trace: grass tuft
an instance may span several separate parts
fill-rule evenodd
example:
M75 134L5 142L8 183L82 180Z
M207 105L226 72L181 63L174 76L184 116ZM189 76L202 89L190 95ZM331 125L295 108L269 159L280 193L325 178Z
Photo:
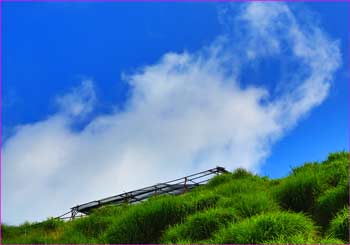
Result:
M238 244L249 243L251 244L260 243L267 241L294 236L296 236L306 241L311 239L315 234L315 228L311 219L300 213L278 212L272 212L274 213L263 214L246 219L239 223L230 225L230 226L219 231L215 236L213 243L234 243Z
M329 223L331 219L335 216L337 212L347 205L349 198L349 190L347 185L341 184L336 187L329 189L323 194L318 198L315 208L314 213L315 220L321 225L325 228Z
M327 233L332 237L345 241L347 241L349 242L349 217L348 219L349 211L349 207L346 207L337 213L336 217L331 220L329 228Z
M169 228L165 233L162 240L166 243L178 243L183 240L195 242L206 239L210 238L213 232L217 231L221 227L225 225L230 222L236 222L237 216L232 210L226 209L211 209L201 212L188 216L184 222Z
M245 218L250 217L257 214L264 213L272 211L277 211L280 209L278 205L274 200L269 193L265 192L260 192L256 193L240 193L230 198L223 198L218 202L218 206L226 208L233 208L238 216Z
M250 172L247 170L243 168L238 168L233 172L232 176L234 179L245 178L254 177L254 175Z

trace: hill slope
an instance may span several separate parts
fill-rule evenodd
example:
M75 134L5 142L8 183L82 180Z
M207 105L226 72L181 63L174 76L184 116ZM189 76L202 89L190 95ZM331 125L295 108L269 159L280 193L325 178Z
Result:
M89 216L66 222L50 219L42 223L24 224L18 227L2 225L2 243L183 243L266 243L270 244L287 243L295 243L299 244L314 243L326 244L347 243L348 239L348 208L347 204L349 199L348 180L348 167L349 157L347 152L331 153L327 159L320 163L307 163L292 170L289 176L284 178L271 180L266 177L256 176L242 169L238 169L234 172L215 177L206 185L180 196L162 196L151 199L141 204L133 205L102 207Z

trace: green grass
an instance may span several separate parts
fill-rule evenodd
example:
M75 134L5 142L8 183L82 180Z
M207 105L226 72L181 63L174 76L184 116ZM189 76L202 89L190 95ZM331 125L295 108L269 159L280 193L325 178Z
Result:
M303 239L307 240L316 234L316 230L312 220L301 213L277 212L270 212L272 213L261 214L244 220L239 223L234 223L218 232L213 239L213 243L234 243L238 244L249 243L251 244L262 243L268 240L283 237L285 238L298 235Z
M192 206L188 203L171 197L161 198L136 206L127 212L118 219L116 219L106 232L104 238L104 242L109 243L153 243L157 241L165 229L170 225L174 224L183 220L186 215L194 211Z
M107 206L96 210L89 216L66 222L50 219L40 223L25 223L19 226L9 226L2 223L2 244L14 243L19 244L64 244L147 243L175 243L180 244L203 243L234 243L295 244L346 244L348 240L347 231L349 226L347 205L349 196L348 183L348 152L338 152L329 155L327 159L320 163L315 162L309 163L293 168L289 176L278 179L272 179L255 175L244 169L238 169L233 172L217 176L206 185L197 188L180 196L160 196L152 198L141 204L116 206Z
M226 225L227 223L234 222L239 218L237 214L232 209L214 208L202 212L198 212L194 214L187 217L183 223L177 224L172 227L168 228L163 236L162 241L165 243L178 243L181 241L189 241L196 242L210 238L210 236L222 226Z
M321 164L313 163L307 163L304 165L293 169L291 175L282 180L281 183L274 188L274 193L276 198L279 202L281 207L292 210L296 212L317 212L322 210L322 206L325 206L335 198L343 204L345 199L347 199L348 191L344 197L344 192L339 185L347 186L348 174L348 164L349 160L347 152L340 152L331 154L330 154L326 161L322 162ZM320 217L323 215L315 215L319 217L323 226L329 219L329 217ZM337 209L340 207L332 207L331 210ZM321 197L326 191L329 193ZM318 208L320 210L314 210Z
M296 212L308 212L312 211L316 201L319 196L323 191L323 184L319 176L316 171L307 171L305 172L299 172L298 174L287 177L280 185L276 187L275 195L280 204L282 208L292 210Z
M349 241L349 236L348 238L349 232L349 212L348 208L344 208L340 211L339 211L335 218L331 221L328 231L328 234L332 237L345 241Z
M320 244L344 244L345 242L339 239L334 238L330 237L328 238L326 238L319 241Z
M251 217L251 216L265 212L276 211L280 209L277 203L268 192L255 192L251 193L239 193L230 198L226 197L221 198L219 202L218 201L218 206L226 208L230 208L234 209L237 215L243 218Z
M154 243L158 241L165 230L167 228L171 225L181 222L188 215L211 207L215 205L218 199L216 195L208 193L204 195L201 193L196 193L196 195L176 197L170 196L163 196L136 206L130 209L113 222L113 223L106 232L103 238L103 242L108 243Z
M330 220L334 217L336 213L347 205L348 201L348 196L349 190L347 185L343 184L340 184L336 187L334 187L329 189L322 195L318 198L315 208L314 215L315 219L324 227L328 225Z

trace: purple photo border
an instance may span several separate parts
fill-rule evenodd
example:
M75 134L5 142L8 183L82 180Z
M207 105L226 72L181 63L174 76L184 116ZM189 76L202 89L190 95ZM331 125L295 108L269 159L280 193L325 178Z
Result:
M348 29L347 41L347 45L348 51L347 49L348 61L348 67L347 71L348 85L348 129L348 174L348 192L350 189L350 153L349 155L350 149L350 32ZM348 25L350 22L350 0L347 5L348 13ZM348 238L349 240L346 242L350 243L350 231L350 227L348 227ZM350 209L349 207L348 214L348 225L350 222ZM350 195L349 193L348 200L348 208L350 205Z
M313 3L322 2L350 2L350 0L0 0L0 2L193 2L245 2L315 2Z
M0 244L2 244L2 204L2 114L3 116L2 109L2 80L3 76L2 69L2 60L3 62L2 55L2 23L2 10L3 2L68 2L255 2L303 2L330 2L328 3L337 2L347 2L348 14L348 25L350 22L350 0L283 0L220 0L0 0ZM350 152L350 30L348 30L347 46L348 48L348 75L347 73L348 81L348 134L348 151ZM349 177L348 184L350 190L350 155L349 153L349 158L348 173ZM349 194L348 204L350 207L350 196ZM350 240L350 228L348 231L349 238ZM350 208L349 210L348 218L350 219Z

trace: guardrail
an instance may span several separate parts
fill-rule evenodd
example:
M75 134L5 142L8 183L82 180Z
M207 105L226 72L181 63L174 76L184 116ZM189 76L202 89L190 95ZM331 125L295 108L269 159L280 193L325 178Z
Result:
M178 195L188 191L200 185L206 184L211 178L217 175L228 172L224 167L218 167L211 169L187 176L170 181L150 186L136 190L105 198L99 200L86 203L72 207L69 212L57 217L59 219L73 219L78 217L82 217L89 214L93 210L100 207L107 205L118 205L128 203L136 203L141 202L153 196L161 195L165 194Z

